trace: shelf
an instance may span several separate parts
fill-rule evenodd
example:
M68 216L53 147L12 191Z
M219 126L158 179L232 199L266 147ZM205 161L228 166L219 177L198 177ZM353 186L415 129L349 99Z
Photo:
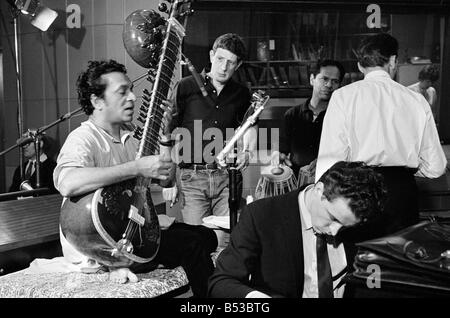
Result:
M311 61L313 60L274 60L262 61L258 61L254 60L256 61L244 61L243 64L279 64L288 63L299 64L303 64L307 65L317 63L317 60Z
M371 33L351 33L347 34L343 33L345 34L340 33L342 34L337 34L337 37L350 37L365 36L369 36L374 35L380 33L378 32L373 32Z
M251 86L252 91L253 90L262 89L262 90L269 89L309 89L312 87L306 86L283 86L265 85L259 85L255 86Z
M247 86L253 91L261 89L270 91L272 95L291 97L296 97L311 93L310 88L309 75L310 65L315 63L315 61L308 62L292 60L275 60L271 61L247 61L237 71L234 76L237 81Z
M303 87L298 88L288 87L290 88L284 87L274 87L263 89L265 88L258 88L263 90L272 98L308 98L311 96L312 92L312 87L308 87ZM256 90L256 87L254 90L252 87L252 91Z

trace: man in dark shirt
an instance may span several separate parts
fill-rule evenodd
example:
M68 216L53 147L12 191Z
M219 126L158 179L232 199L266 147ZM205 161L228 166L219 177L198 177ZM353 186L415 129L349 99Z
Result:
M35 189L37 188L36 161L36 155L35 146L33 142L23 146L23 151L25 160L24 165L22 168L24 172L22 180L19 167L16 168L11 185L8 192L13 192L27 189L21 187L22 183L26 181L28 185ZM53 181L53 171L56 167L56 163L50 153L51 148L53 141L48 135L42 135L40 139L40 149L42 150L40 156L40 188L49 188L50 192L57 193Z
M233 130L243 123L244 117L250 105L250 93L248 89L232 79L233 73L241 66L245 51L245 46L241 38L235 34L228 33L220 36L216 39L210 52L211 67L201 74L202 83L207 93L206 97L202 95L201 89L193 76L184 77L179 83L175 95L175 112L169 127L169 131L180 128L172 133L181 135L184 140L184 145L179 154L180 181L181 203L181 210L184 222L195 225L203 223L202 219L208 215L224 216L229 215L228 199L229 195L227 170L218 168L215 160L225 141L230 139L233 135ZM244 135L237 157L237 169L240 170L247 166L252 151L256 149L256 127L252 126ZM176 201L177 191L176 187L168 190L164 190L163 194L166 200Z
M303 104L291 108L285 113L284 117L285 137L281 138L280 147L280 152L275 151L272 155L272 164L284 163L292 168L297 177L300 168L310 164L312 169L314 165L313 161L317 158L319 147L323 120L332 92L339 88L344 77L345 71L341 63L333 60L323 60L316 65L311 71L310 78L310 83L313 88L312 96ZM314 178L314 172L311 177Z

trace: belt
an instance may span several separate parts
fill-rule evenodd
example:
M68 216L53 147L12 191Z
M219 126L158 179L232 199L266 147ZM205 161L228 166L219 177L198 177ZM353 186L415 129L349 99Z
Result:
M217 164L216 163L204 164L191 164L181 163L180 162L179 167L183 169L203 170L217 170L218 168Z

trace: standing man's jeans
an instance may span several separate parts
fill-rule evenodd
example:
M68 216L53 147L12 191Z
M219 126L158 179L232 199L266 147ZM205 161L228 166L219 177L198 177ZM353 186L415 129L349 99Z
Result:
M180 173L181 197L181 210L184 222L188 224L199 225L203 223L202 219L210 215L223 216L229 215L228 196L229 198L228 177L227 170L212 169L198 170L181 168Z
M221 216L229 216L229 189L228 185L229 179L227 170L213 169L195 170L181 167L180 172L181 212L183 217L183 221L188 224L197 225L203 224L202 219L210 215ZM229 240L229 233L220 232L216 231L219 237L219 247L226 246ZM240 184L238 186L241 192L242 186L242 176L239 172L240 179L238 178ZM242 196L239 192L239 198Z

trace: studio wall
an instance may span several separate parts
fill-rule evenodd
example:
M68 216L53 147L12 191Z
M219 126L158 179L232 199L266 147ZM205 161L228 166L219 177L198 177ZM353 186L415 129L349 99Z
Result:
M53 122L65 114L78 108L76 89L75 85L79 72L86 67L88 61L94 59L114 59L126 65L129 77L133 80L147 71L134 62L125 51L122 39L123 25L127 16L138 9L157 10L159 0L40 0L42 4L58 12L58 17L45 33L31 25L28 17L20 14L18 38L21 68L23 111L23 125L24 129L41 127ZM19 135L17 125L17 93L15 71L14 31L13 20L7 2L0 1L2 23L0 23L0 41L3 53L3 61L2 65L4 98L0 102L1 113L0 123L4 133L3 140L5 148L14 145ZM61 146L69 133L87 118L84 114L72 118L48 130L47 134L54 137ZM5 177L0 181L7 190L15 168L19 161L19 153L16 149L5 155ZM149 83L144 79L135 83L135 91L139 99L143 89Z

